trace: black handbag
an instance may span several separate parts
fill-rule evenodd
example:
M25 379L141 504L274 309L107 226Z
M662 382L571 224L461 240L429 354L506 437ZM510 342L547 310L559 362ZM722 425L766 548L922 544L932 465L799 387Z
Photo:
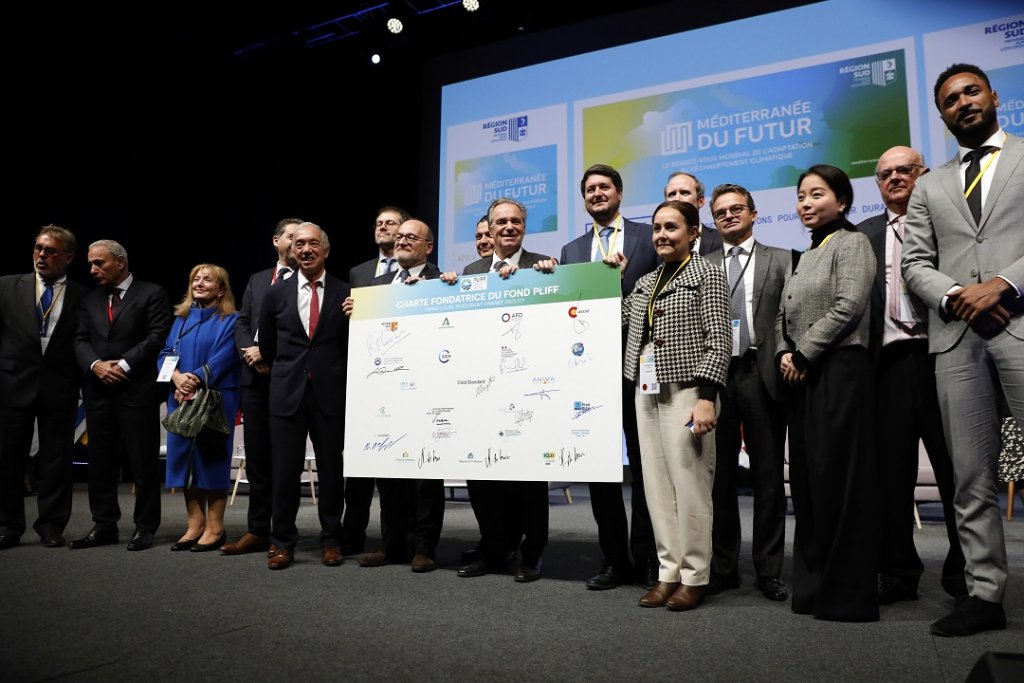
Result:
M167 431L187 438L196 438L205 430L209 430L227 435L230 431L223 408L223 401L221 392L208 387L210 371L208 365L203 364L203 386L197 389L193 398L182 403L161 421Z

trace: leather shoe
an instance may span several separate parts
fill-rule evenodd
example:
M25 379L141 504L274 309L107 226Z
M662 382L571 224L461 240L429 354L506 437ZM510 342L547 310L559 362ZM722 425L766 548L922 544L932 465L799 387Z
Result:
M411 571L415 573L425 573L433 571L438 568L435 560L426 554L421 553L417 553L414 557L411 563Z
M226 531L222 531L218 538L213 542L208 544L196 543L190 549L191 552L209 552L221 548L225 543L227 538Z
M457 572L457 576L464 578L484 576L490 572L490 568L484 559L477 559L472 562L460 568Z
M343 564L344 558L340 546L329 545L321 548L322 557L321 561L324 566L337 566Z
M932 634L948 637L955 637L971 635L988 630L1000 630L1006 628L1006 618L1004 609L1000 603L989 602L973 596L969 596L960 602L952 613L933 623L930 628Z
M20 537L11 535L0 535L0 550L4 550L12 548L20 544Z
M652 589L640 599L639 603L641 607L661 607L665 605L669 597L671 597L679 587L681 583L675 582L663 582L659 581L656 586Z
M541 578L541 570L542 562L538 559L535 563L528 563L524 561L520 566L514 578L514 582L524 583L536 581Z
M272 545L268 552L268 568L274 570L284 569L290 566L292 562L293 554L291 550Z
M477 560L479 556L479 546L475 546L462 551L461 556L462 561L467 564L471 564Z
M60 534L53 534L41 536L41 546L48 548L53 548L64 547L66 544L64 537Z
M71 541L68 545L69 549L81 549L114 544L118 543L118 535L116 531L112 532L104 532L94 528L83 538Z
M140 551L148 549L154 544L154 537L153 533L140 529L136 529L127 545L127 551Z
M918 594L916 589L898 581L886 578L880 578L878 585L878 599L880 605L890 605L900 601L913 601L918 599Z
M264 552L268 550L270 546L269 540L251 533L247 531L241 538L233 543L223 545L219 551L224 555L239 555L257 552Z
M702 588L705 595L715 595L725 591L738 588L740 585L740 576L734 574L730 575L712 575L708 584Z
M765 598L774 601L784 601L788 598L789 594L788 588L784 582L777 578L758 578L757 583L757 587Z
M364 555L358 559L358 564L362 567L378 567L390 564L390 561L385 550L383 549L379 549L371 553Z
M587 580L586 587L591 590L607 590L612 589L630 582L628 578L632 573L632 567L621 570L611 563L606 562L602 567L599 573Z
M175 552L189 551L191 548L197 544L200 537L195 537L197 538L180 540L176 542L170 547L170 551Z
M666 607L672 611L685 611L695 609L702 601L705 594L704 586L698 586L680 585L677 589L666 601Z
M654 589L659 582L660 561L656 558L651 558L643 559L637 562L636 567L637 582L649 591Z

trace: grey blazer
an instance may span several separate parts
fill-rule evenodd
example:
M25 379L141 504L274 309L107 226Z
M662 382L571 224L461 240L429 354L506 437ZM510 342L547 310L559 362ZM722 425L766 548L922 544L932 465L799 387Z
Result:
M918 179L908 207L902 265L905 283L931 310L929 320L929 349L933 354L946 351L955 346L968 328L965 322L951 318L941 307L942 299L950 288L986 281L997 275L1004 276L1020 288L1024 285L1024 239L1021 234L1024 215L1024 140L1008 133L985 200L980 224L976 226L965 199L959 169L959 158L955 157L932 172ZM1014 337L1024 340L1024 318L1020 315L1024 302L1020 298L1003 303L1014 313L1006 329Z
M757 360L759 374L772 399L778 400L778 387L781 378L775 361L776 351L776 337L775 326L783 289L791 268L791 251L761 244L755 240L754 247L754 285L752 295L752 306L754 319L752 324L758 347ZM723 249L719 248L704 257L714 266L721 267L723 260Z
M798 351L813 364L829 351L843 346L869 346L870 317L869 312L871 289L875 278L876 260L866 235L841 228L824 245L804 252L797 269L787 281L776 322L776 339L778 352Z

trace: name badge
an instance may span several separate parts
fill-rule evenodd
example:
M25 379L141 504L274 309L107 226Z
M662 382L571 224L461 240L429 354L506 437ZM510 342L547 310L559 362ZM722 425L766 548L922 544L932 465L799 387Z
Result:
M741 319L731 319L732 343L732 356L738 356L739 354L740 339Z
M175 355L170 355L165 357L162 364L157 378L157 382L170 382L174 371L179 361L179 357Z
M655 356L652 345L648 344L640 354L639 363L639 377L638 384L643 394L658 394L660 390L656 371Z

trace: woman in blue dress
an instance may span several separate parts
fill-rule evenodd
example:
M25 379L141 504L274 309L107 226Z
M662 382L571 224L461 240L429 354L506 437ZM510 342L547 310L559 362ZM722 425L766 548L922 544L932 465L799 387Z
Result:
M239 384L240 362L233 338L237 315L227 272L220 266L200 263L191 270L188 292L175 309L175 319L158 362L161 367L166 357L175 356L177 360L172 375L167 407L170 415L183 401L192 399L196 390L204 385L221 392L227 424L233 426L239 403ZM233 435L224 435L206 429L196 440L167 433L166 487L183 489L188 517L188 528L171 550L199 552L215 550L225 543L224 517L230 480L230 470ZM209 375L204 378L203 365L208 367Z

